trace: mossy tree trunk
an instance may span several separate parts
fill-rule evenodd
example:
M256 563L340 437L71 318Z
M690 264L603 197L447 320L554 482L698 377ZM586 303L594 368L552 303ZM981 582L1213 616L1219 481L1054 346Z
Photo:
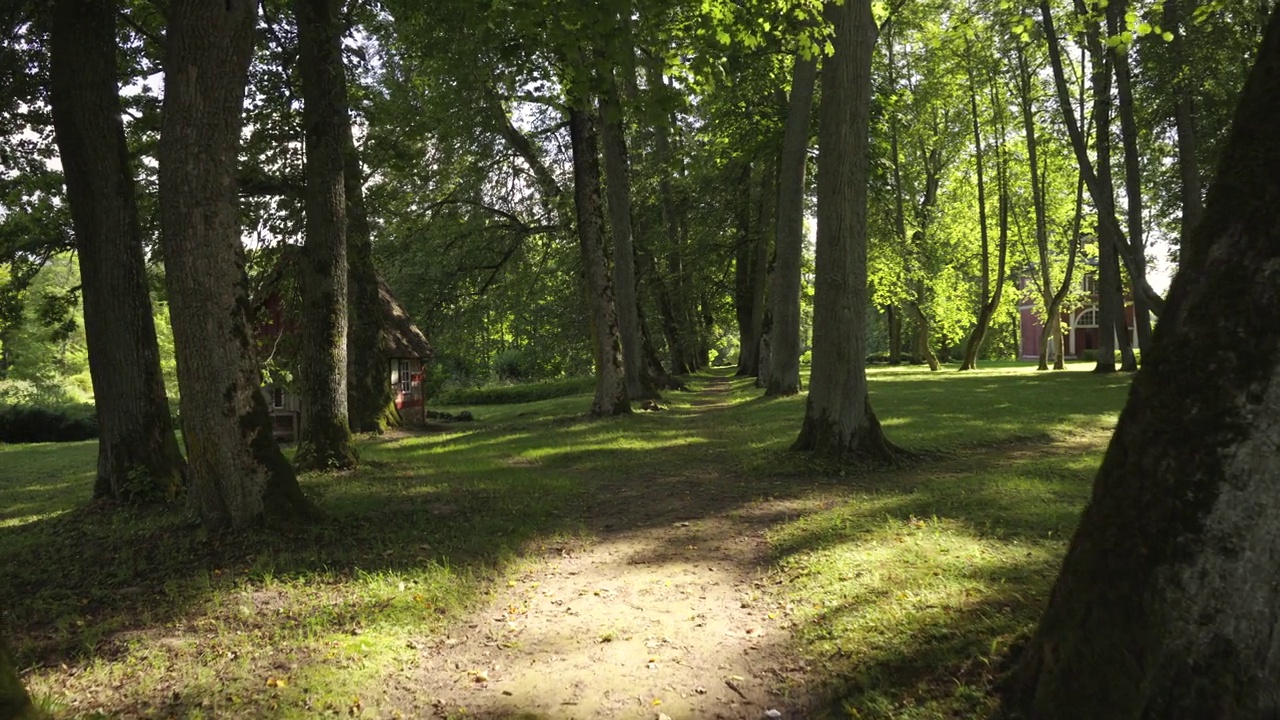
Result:
M1280 174L1280 14L1271 20L1255 67L1245 85L1203 221L1183 248L1182 264L1172 284L1167 307L1134 384L1040 624L1004 687L999 717L1043 720L1176 718L1255 719L1280 715L1280 655L1275 648L1280 622L1280 488L1280 456L1275 449L1280 426Z
M348 420L347 391L347 226L344 176L349 122L342 51L341 0L295 0L294 10L297 19L305 137L305 241L299 264L302 307L298 374L302 404L302 423L295 463L302 470L350 468L357 462Z
M816 277L812 374L803 427L792 449L853 461L886 461L894 458L895 449L885 438L869 402L865 366L865 324L867 301L867 193L872 53L877 34L870 0L847 0L842 4L827 3L826 13L833 24L835 53L825 59L822 71L823 95L820 107L817 218Z
M38 717L23 684L3 636L0 636L0 720L22 720Z
M804 196L813 98L818 70L818 57L807 58L798 53L794 59L781 154L777 189L775 255L773 273L768 295L770 306L769 366L766 376L765 396L791 396L799 392L801 262L803 253Z
M59 0L53 4L50 38L50 102L80 262L86 335L99 429L99 452L94 497L127 501L172 500L183 490L185 465L175 437L164 388L143 252L134 181L122 121L116 73L116 2L109 0Z
M169 4L165 59L165 86L161 134L158 151L161 234L178 369L184 441L187 448L190 505L206 524L244 526L265 519L311 515L312 509L302 494L293 470L274 441L253 344L243 249L238 221L236 172L244 95L252 50L257 3L251 0L210 3L203 0L175 0Z
M590 102L580 99L568 109L573 160L574 194L578 233L583 263L595 361L596 390L590 414L598 416L623 414L631 412L627 391L615 302L605 249L599 166L598 144L589 113Z
M346 131L344 181L346 199L348 275L347 389L349 425L353 431L379 433L401 424L401 417L395 405L389 378L389 358L386 351L388 330L386 316L379 294L379 278L373 262L370 227L364 202L363 175L358 152L348 123Z

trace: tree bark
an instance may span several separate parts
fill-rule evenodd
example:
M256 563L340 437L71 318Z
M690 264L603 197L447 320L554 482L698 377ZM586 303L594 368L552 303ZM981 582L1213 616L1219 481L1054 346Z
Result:
M116 74L116 2L109 0L59 0L53 4L50 40L50 102L80 263L85 329L99 430L99 451L94 497L124 501L173 500L183 490L185 465L176 441L165 392L145 266L134 181L123 125Z
M596 371L596 389L591 411L592 416L625 414L631 411L627 391L615 302L605 252L600 186L598 144L589 113L589 102L580 100L568 110L573 161L575 208L592 330Z
M343 176L346 200L348 275L347 391L349 420L352 431L382 433L387 429L400 425L402 419L396 407L389 379L388 330L386 316L379 295L379 278L373 262L370 227L364 201L362 168L349 121L345 129L344 172Z
M769 297L771 324L769 342L769 367L764 395L774 397L799 393L801 263L803 254L804 192L813 94L818 64L818 57L806 58L797 53L793 66L791 87L779 166L775 259Z
M661 396L646 369L641 333L632 231L631 182L621 102L613 69L605 66L600 77L598 104L600 113L610 230L613 242L613 274L619 331L622 345L625 379L628 396L633 399L655 399ZM596 62L606 63L602 52Z
M855 462L891 462L898 453L884 436L869 401L865 367L865 324L867 301L867 199L872 53L877 34L870 0L847 0L842 4L828 3L824 9L834 28L834 53L823 62L823 95L820 109L815 303L812 374L803 427L792 449Z
M1280 549L1280 483L1275 440L1280 434L1280 257L1280 177L1275 172L1280 156L1280 15L1273 17L1240 101L1202 224L1194 231L1171 289L1168 305L1121 417L1040 624L1004 687L1000 718L1132 720L1143 718L1265 719L1280 714L1280 656L1275 649L1275 629L1280 623L1280 567L1273 561Z
M299 263L302 306L298 373L302 406L302 423L295 462L300 471L353 468L358 460L348 423L347 388L347 225L344 175L347 135L350 131L342 50L342 0L295 0L302 86L305 139L305 242Z
M301 492L293 470L274 441L253 345L243 248L238 224L236 170L243 102L252 47L257 4L251 0L210 3L199 0L175 0L170 4L165 59L165 86L161 135L158 151L161 234L179 374L183 436L187 449L190 505L207 525L245 526L265 519L308 516L314 511Z

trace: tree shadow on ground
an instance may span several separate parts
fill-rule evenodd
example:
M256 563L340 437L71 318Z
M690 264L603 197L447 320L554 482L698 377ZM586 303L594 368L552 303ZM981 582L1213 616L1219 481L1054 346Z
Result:
M1016 466L1007 477L964 478L962 457L887 473L855 475L817 474L802 457L778 454L799 427L802 397L759 403L750 379L714 379L716 397L680 394L666 411L600 421L524 415L522 410L495 411L493 423L480 422L449 435L405 436L364 442L366 466L356 472L306 476L303 486L330 515L319 523L273 531L208 534L171 509L134 510L98 505L0 529L0 622L7 626L23 666L80 668L122 657L138 642L155 643L200 633L214 645L239 632L272 647L304 638L357 637L362 625L391 624L409 634L429 632L460 616L492 578L516 558L615 533L740 512L765 501L777 504L751 519L760 529L813 514L850 495L860 503L838 532L817 522L779 541L776 561L858 539L846 529L875 522L936 516L957 521L976 534L1029 539L1048 525L1067 533L1080 506L1079 475L1071 471L1035 490L1018 489ZM1025 388L994 388L992 405L967 402L972 414L936 426L915 418L957 402L925 383L892 382L873 387L880 405L902 418L904 441L913 446L955 447L1016 439L1030 422L984 422L981 413L1024 403ZM206 682L197 675L147 690L152 700L130 708L143 714L213 706L235 685L224 678ZM333 662L312 645L294 648L293 666ZM41 492L37 478L5 484L5 498ZM1050 382L1078 390L1092 386L1068 376L1033 376L1038 387ZM298 703L294 688L283 686L264 702ZM71 480L74 497L88 497L92 475ZM947 380L967 386L993 382L990 378L967 376ZM885 668L911 657L886 651ZM1072 401L1056 409L1057 417L1073 415ZM192 652L175 652L175 661L192 662ZM50 495L41 506L51 513L57 504ZM1026 462L1040 462L1032 446Z

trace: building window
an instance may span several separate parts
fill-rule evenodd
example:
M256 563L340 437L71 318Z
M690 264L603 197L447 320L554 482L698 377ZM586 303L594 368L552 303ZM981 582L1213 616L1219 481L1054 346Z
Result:
M284 408L284 394L283 389L277 386L278 387L273 387L272 394L272 402L273 408Z
M1082 288L1085 293L1096 293L1097 287L1096 275L1092 273L1084 274L1082 281Z
M401 394L410 394L412 390L412 377L409 360L400 360L398 376L399 380L400 390Z
M1097 309L1089 309L1082 312L1077 318L1076 327L1098 327L1097 316Z

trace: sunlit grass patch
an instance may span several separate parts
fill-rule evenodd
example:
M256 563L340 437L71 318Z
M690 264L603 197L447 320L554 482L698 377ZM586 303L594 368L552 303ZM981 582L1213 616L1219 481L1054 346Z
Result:
M1094 434L1088 446L1039 446L1027 453L982 452L967 460L956 459L882 476L829 503L828 508L778 527L771 536L792 614L798 651L821 668L830 683L827 691L847 717L913 720L983 717L992 705L990 690L996 667L1013 641L1034 626L1100 460L1105 435Z
M838 469L785 451L799 430L806 396L764 400L751 378L728 378L728 370L687 378L691 392L667 392L660 411L596 420L586 417L590 394L473 409L477 420L419 433L411 430L360 440L362 465L355 471L303 475L302 487L328 515L322 523L273 532L221 533L199 529L181 509L133 510L90 505L96 444L0 447L0 613L33 690L65 717L90 713L199 717L304 717L414 714L390 688L411 680L422 650L486 598L493 586L557 548L586 545L607 528L738 512L767 497L821 509L777 527L771 537L801 653L822 669L853 714L889 718L972 717L985 707L991 662L1033 620L1078 514L1129 377L1036 372L1019 365L963 373L880 367L871 371L871 398L892 440L929 456L902 468L877 472Z

